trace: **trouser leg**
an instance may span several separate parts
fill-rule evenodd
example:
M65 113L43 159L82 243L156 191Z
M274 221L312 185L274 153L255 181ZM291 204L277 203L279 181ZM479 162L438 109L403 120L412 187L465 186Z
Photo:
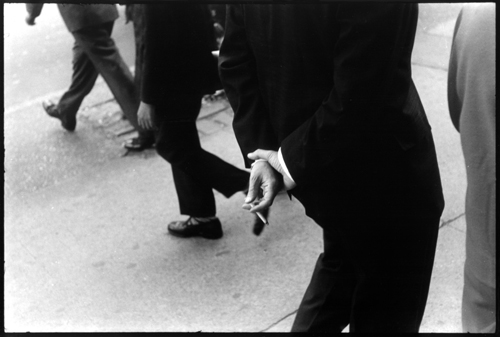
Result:
M60 99L58 104L58 108L61 113L67 115L76 115L84 98L92 89L98 76L98 73L92 62L85 53L76 39L73 46L73 57L72 64L73 70L71 84L69 88Z
M395 221L391 231L382 229L389 228L386 223L375 221L362 227L382 228L377 235L376 231L367 230L367 235L361 236L357 235L353 236L342 231L331 233L325 232L325 251L318 260L312 279L297 313L292 332L325 332L336 333L341 332L349 323L351 332L372 333L414 333L418 332L423 315L427 298L433 264L439 219L430 219L422 230L419 225ZM396 230L397 225L404 230Z
M300 305L293 324L291 332L318 332L339 333L349 324L352 300L355 284L355 275L352 266L348 261L343 253L338 235L332 234L324 233L324 252L318 258L311 280Z
M197 180L186 173L176 165L172 165L172 172L178 198L180 213L186 215L197 217L211 217L216 215L216 203L212 188L208 185L202 182Z
M435 254L439 224L439 217L417 220L390 220L392 224L389 231L381 231L383 235L371 235L360 241L358 245L354 244L349 247L349 254L353 256L354 264L358 272L358 277L351 316L350 327L350 332L372 332L417 333L422 320L427 300ZM376 226L383 225L382 222L374 221L369 225ZM354 243L357 239L351 237L347 242ZM362 256L357 252L363 252Z
M239 169L208 152L202 149L196 126L196 119L199 113L202 95L184 95L173 98L169 106L156 106L156 122L158 129L156 136L156 149L159 154L172 165L181 214L196 216L215 216L215 204L212 189L215 189L227 197L245 189L248 183L249 173Z
M107 84L126 117L135 129L140 130L137 120L137 112L139 101L132 74L120 54L111 36L114 22L109 22L101 25L89 27L73 32L74 37L94 66Z
M359 211L331 221L318 215L315 220L325 229L325 252L320 266L328 256L335 256L342 261L340 268L321 268L322 282L312 280L307 296L317 303L299 308L296 327L302 327L294 331L338 331L345 323L345 316L349 317L350 332L373 333L417 333L424 314L433 267L440 217L444 206L439 174L432 137L424 137L412 150L376 153L379 158L367 163L378 173L371 179L378 178L375 182L363 180L356 191L365 192L377 191L376 195L363 199L363 193L355 194L358 200L351 196L352 204L345 206ZM330 255L333 246L326 245L328 241L335 242L333 238L328 239L328 233L336 233L340 253ZM347 188L343 190L332 190L345 199L352 192ZM334 209L339 208L342 201L339 197L330 207ZM351 294L350 309L346 298L347 294ZM328 327L328 318L334 326ZM348 270L352 277L345 276ZM369 185L371 190L364 187ZM303 193L302 198L308 194Z

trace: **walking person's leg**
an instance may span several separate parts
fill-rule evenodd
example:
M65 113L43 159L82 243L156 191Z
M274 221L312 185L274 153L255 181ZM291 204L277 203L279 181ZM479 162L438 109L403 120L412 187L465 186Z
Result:
M326 231L331 228L329 237L325 236L325 253L318 263L312 280L296 317L292 332L337 332L345 326L347 316L350 332L361 333L418 333L426 304L433 266L440 220L444 204L436 155L431 134L421 139L412 149L401 151L390 139L385 151L374 152L369 149L356 155L359 160L338 173L342 177L349 176L347 172L360 179L349 179L349 183L325 187L325 191L316 191L322 194L329 190L336 190L330 199L332 209L344 202L343 209L352 209L342 217L321 219L322 214L316 214L316 220ZM363 210L358 214L354 213L357 208ZM385 148L374 142L373 146Z
M328 231L323 231L324 252L319 256L310 282L304 295L298 310L292 327L291 332L295 333L300 332L337 333L341 333L349 323L350 319L352 304L352 300L356 282L356 278L354 269L344 252L339 236L340 235L332 230Z
M196 126L196 119L199 113L202 95L193 94L175 95L167 106L156 106L156 123L158 127L156 142L157 152L172 165L181 214L187 215L200 221L204 218L220 223L216 217L215 201L212 189L216 189L224 195L228 197L239 191L245 190L248 183L249 173L239 169L208 152L202 149ZM193 236L198 235L207 237L200 226L195 227L190 225L199 225L196 220L189 220L184 222L174 222L169 227L170 232L182 236Z
M137 130L141 130L137 121L137 111L139 104L139 100L134 83L134 79L131 72L119 53L114 41L111 36L114 23L112 21L101 25L84 28L73 33L75 38L98 72L104 79L129 122Z
M92 62L87 56L77 41L75 40L73 48L73 58L72 62L73 70L71 84L69 88L60 99L57 105L49 101L43 103L44 108L50 116L61 119L63 127L72 132L76 126L76 115L84 98L89 94L92 89L98 76L98 73Z

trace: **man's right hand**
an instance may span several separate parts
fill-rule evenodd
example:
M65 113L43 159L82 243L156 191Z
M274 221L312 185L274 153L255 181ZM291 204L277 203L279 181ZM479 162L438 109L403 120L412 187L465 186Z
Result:
M277 195L279 191L283 189L283 176L279 173L266 161L260 161L255 163L251 170L248 193L242 208L254 213L268 209L272 204L276 195Z
M145 103L141 101L139 106L137 116L138 114L138 123L141 128L145 130L150 130L155 129L154 118L154 114L155 108L153 105Z

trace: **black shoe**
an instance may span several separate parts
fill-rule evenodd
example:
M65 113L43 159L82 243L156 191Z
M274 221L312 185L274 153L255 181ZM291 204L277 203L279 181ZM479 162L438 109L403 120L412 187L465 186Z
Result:
M255 216L253 228L253 233L257 236L259 236L262 232L264 228L266 225L260 218L256 213ZM267 220L268 218L269 212L269 208L261 212L261 213Z
M65 114L62 114L54 103L50 101L43 101L42 105L47 114L50 116L58 119L61 120L61 124L66 130L70 131L74 131L76 127L76 115L69 116Z
M209 239L218 239L222 237L223 233L220 221L216 218L207 222L200 222L194 223L193 217L189 217L189 219L185 221L173 221L168 225L168 229L169 233L175 236L187 238L188 237L193 237L198 236L203 237Z
M139 137L141 136L127 140L123 145L124 147L125 148L132 151L142 151L153 147L155 143L155 140L153 136L153 138L145 137Z

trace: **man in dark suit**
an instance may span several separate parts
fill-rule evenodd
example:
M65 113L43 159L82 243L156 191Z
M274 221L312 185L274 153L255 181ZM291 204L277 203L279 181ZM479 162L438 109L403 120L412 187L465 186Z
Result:
M254 212L266 210L283 186L305 206L306 214L324 229L324 252L319 256L311 281L300 306L292 328L293 332L340 332L349 324L351 332L418 332L427 299L434 258L439 223L444 204L439 173L431 130L411 77L411 56L418 15L417 4L387 4L335 3L318 5L231 5L227 7L225 37L220 50L219 69L225 91L235 113L233 126L247 166L253 161L249 191L244 208Z
M139 128L136 114L139 101L132 74L123 60L111 36L114 22L118 17L118 12L115 5L105 4L58 4L59 11L68 29L72 34L75 40L73 51L73 71L72 82L69 88L60 99L57 105L49 101L43 102L43 106L48 115L61 120L63 128L72 132L76 127L76 114L84 98L92 89L99 74L104 78L127 119L141 133L145 134L144 139L150 139L149 146L153 145L152 134L147 138L147 133ZM28 15L25 21L30 25L35 25L35 18L39 16L42 10L43 3L27 4Z
M142 70L141 101L138 112L139 124L146 129L155 129L156 147L158 154L171 164L181 214L188 216L186 220L170 222L168 229L171 234L182 237L199 236L210 239L217 239L223 236L221 223L216 214L216 207L213 189L217 190L227 198L240 191L246 190L250 173L237 168L205 150L201 146L196 125L196 119L199 114L203 95L215 92L220 86L217 70L217 62L211 53L215 39L210 11L206 5L175 2L159 4L143 4L144 18L144 49Z

